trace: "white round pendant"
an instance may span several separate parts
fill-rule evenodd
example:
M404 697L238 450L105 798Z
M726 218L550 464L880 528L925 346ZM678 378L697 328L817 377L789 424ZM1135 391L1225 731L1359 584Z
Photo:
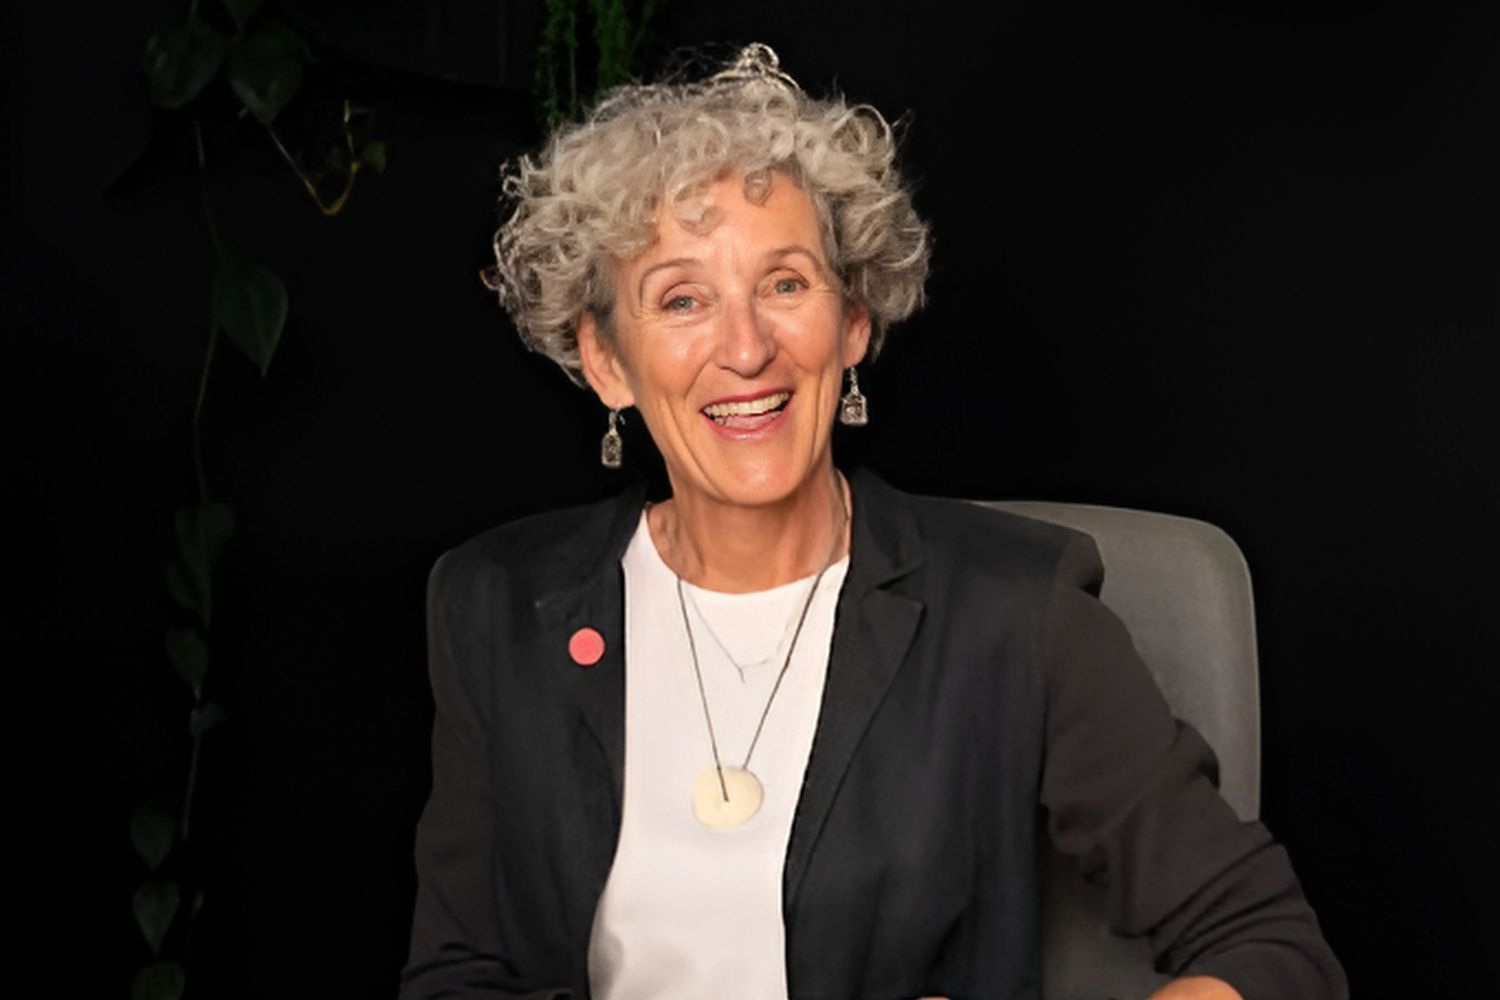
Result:
M695 780L692 795L693 812L699 822L710 828L725 829L741 825L755 815L763 802L763 787L753 773L741 768L723 767L723 783L721 787L718 769L710 765L700 771Z

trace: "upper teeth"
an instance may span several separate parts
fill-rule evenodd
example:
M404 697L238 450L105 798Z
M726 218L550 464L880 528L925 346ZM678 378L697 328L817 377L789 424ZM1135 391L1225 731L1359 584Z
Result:
M779 392L748 401L743 401L716 403L704 407L703 412L711 417L720 417L734 415L753 415L767 412L781 405L789 399L791 393Z

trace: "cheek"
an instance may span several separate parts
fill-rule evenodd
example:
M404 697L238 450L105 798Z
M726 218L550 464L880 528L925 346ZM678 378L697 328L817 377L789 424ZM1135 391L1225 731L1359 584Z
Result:
M671 409L684 404L699 374L703 370L701 338L662 337L647 346L651 349L637 353L632 382L638 405L657 410Z
M833 321L818 325L815 331L807 331L799 338L798 363L806 370L816 372L822 377L831 371L840 372L844 369L843 358L845 350L839 327Z

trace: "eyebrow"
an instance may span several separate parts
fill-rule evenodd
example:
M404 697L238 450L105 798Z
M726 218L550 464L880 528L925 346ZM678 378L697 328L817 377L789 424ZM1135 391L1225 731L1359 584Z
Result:
M637 301L645 301L644 287L647 279L655 272L667 268L697 265L701 262L695 258L674 258L653 265L645 270L641 275L638 282Z
M798 254L805 256L818 269L820 276L826 280L828 276L826 266L821 260L818 255L808 248L799 244L790 244L776 249L767 254L766 259L779 259Z

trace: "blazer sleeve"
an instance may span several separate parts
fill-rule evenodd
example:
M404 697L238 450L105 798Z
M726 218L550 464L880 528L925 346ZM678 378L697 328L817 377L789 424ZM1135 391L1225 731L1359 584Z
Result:
M504 987L508 977L496 908L493 862L495 810L492 797L489 729L491 717L492 624L480 568L459 548L439 558L429 577L427 596L429 670L435 710L432 741L432 789L416 830L415 861L418 884L408 962L401 975L399 1000L522 998L536 1000L571 996L565 988L518 993Z
M1085 878L1108 885L1110 924L1116 934L1148 937L1159 970L1178 975L1213 975L1231 984L1248 1000L1322 1000L1348 997L1344 973L1327 945L1284 852L1260 822L1241 822L1217 791L1217 762L1211 749L1193 727L1175 720L1120 620L1096 598L1103 571L1093 540L1079 535L1060 558L1045 617L1046 749L1041 796L1048 813L1049 833L1059 849L1077 857Z

